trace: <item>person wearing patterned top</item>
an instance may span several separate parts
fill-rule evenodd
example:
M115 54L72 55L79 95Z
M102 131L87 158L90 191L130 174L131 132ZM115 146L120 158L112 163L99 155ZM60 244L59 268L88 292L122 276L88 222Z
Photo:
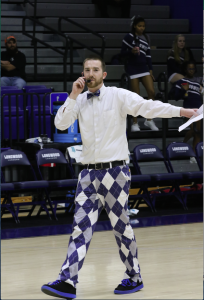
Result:
M131 33L126 34L122 42L121 54L123 54L127 59L125 67L127 72L130 77L131 81L131 90L136 93L140 95L140 88L139 86L140 80L147 91L148 99L155 100L155 94L153 82L154 78L152 68L151 56L150 47L150 40L149 36L145 32L145 21L142 17L134 18L133 16L131 25L132 29ZM159 131L152 119L147 119L144 123L145 126L149 127L153 130ZM138 122L136 117L133 117L133 123L131 127L131 131L139 131L140 129Z
M184 63L184 78L181 79L176 82L175 87L175 99L177 100L182 99L184 100L183 105L184 108L199 108L203 103L201 94L202 86L202 77L195 77L196 67L194 61L191 61ZM183 141L184 142L186 143L189 139L193 137L193 148L195 152L195 150L196 145L200 142L200 133L201 121L197 121L195 124L195 129L194 127L194 123L190 125L190 130L187 132L185 137ZM195 161L195 157L191 157L191 162Z
M172 84L177 81L183 78L184 78L184 76L183 63L190 60L193 60L193 55L190 49L185 47L185 39L184 35L180 34L175 37L175 38L172 49L168 52L167 61L167 65L168 81L172 83Z

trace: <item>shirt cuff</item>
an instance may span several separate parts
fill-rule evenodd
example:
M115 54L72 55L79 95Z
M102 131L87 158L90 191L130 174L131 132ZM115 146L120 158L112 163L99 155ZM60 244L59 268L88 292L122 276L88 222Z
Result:
M181 107L179 107L173 106L172 111L172 117L181 117L180 113Z

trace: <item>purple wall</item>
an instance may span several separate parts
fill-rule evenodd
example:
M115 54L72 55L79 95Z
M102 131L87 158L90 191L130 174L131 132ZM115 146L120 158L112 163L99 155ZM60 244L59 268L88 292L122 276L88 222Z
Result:
M203 34L203 0L156 0L152 0L152 5L168 5L170 8L170 18L175 19L189 19L190 29L190 33L199 34Z

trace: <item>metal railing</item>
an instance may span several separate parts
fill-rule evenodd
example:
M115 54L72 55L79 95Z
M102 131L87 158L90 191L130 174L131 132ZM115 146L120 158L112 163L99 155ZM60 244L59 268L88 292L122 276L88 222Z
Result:
M167 76L165 72L163 72L159 74L158 79L158 88L161 93L163 93L164 96L162 100L163 100L164 103L168 103L168 81ZM168 128L168 119L166 118L162 118L162 144L163 154L165 158L166 156L166 139ZM164 82L164 88L162 88L162 82Z
M36 125L34 121L34 113L38 114L38 129L39 133L36 135L39 136L42 134L47 134L46 115L46 106L45 104L46 98L51 92L44 94L42 101L38 93L15 93L3 94L1 98L1 139L4 145L5 139L5 118L8 117L9 135L9 145L6 146L12 147L13 142L12 133L12 110L13 112L13 117L16 118L16 141L20 143L20 133L24 132L23 133L23 140L25 140L29 137L30 138L34 137L34 129ZM38 110L34 111L35 106L33 97L36 96L37 98L37 106ZM11 105L11 97L15 95L15 105ZM27 105L27 96L31 96L30 106ZM23 127L20 128L20 117L23 116ZM53 127L51 124L51 139L53 134ZM43 117L43 129L41 123L41 117ZM28 107L30 110L30 116L28 116ZM5 105L5 99L8 103L8 105ZM23 105L19 105L19 101L21 101ZM41 106L43 106L43 111L41 111ZM19 100L19 98L21 95L23 97ZM29 118L31 118L31 122L29 122ZM30 130L30 133L27 131ZM52 115L51 118L52 120Z
M60 17L58 20L58 31L61 32L62 32L62 20L70 23L75 25L76 26L81 28L87 32L87 33L91 33L96 36L100 38L102 41L101 52L98 51L93 48L88 46L69 36L65 32L65 34L70 42L70 74L71 80L73 77L73 43L75 43L93 52L98 55L102 58L104 57L105 45L105 37L98 33L76 22L67 17Z
M67 70L67 66L66 65L67 61L67 57L69 42L68 37L64 34L46 25L38 20L31 17L24 17L23 20L22 33L27 36L34 40L34 80L37 80L37 43L39 43L45 46L62 55L63 57L63 65L64 83L64 91L66 91ZM37 24L42 26L51 31L52 33L57 34L65 39L65 50L63 51L59 49L56 47L54 47L47 43L41 40L35 36L36 31L33 31L33 35L32 35L26 30L26 26L25 22L27 19L32 21L34 23L32 24Z
M105 46L105 37L100 34L74 21L69 18L61 17L58 20L58 30L54 29L51 27L41 22L37 19L37 0L32 1L28 0L24 0L24 7L28 3L34 8L33 17L23 17L23 34L31 38L34 49L34 80L37 80L37 42L49 48L63 56L63 90L66 91L67 71L67 61L68 47L70 50L70 79L73 80L73 57L74 59L73 50L73 44L75 43L80 46L89 50L103 58L104 54ZM66 34L62 32L61 27L62 20L73 24L81 28L87 32L92 34L102 39L102 46L100 52L91 47L80 42ZM65 50L63 51L57 48L52 46L36 37L36 25L40 25L47 29L52 32L51 33L59 35L65 39ZM25 23L26 19L27 19L33 22L33 27L32 34L29 34L25 27Z

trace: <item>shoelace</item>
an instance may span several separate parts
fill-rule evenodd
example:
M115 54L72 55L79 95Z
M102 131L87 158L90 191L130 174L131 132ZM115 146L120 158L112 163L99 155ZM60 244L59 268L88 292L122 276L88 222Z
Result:
M50 282L47 284L51 285L55 285L63 281L59 280L57 280L53 282Z
M126 279L122 280L122 286L131 286L132 284L129 279Z
M137 284L137 283L133 281L132 283L130 280L131 279L124 279L123 281L122 279L122 284L121 285L126 287L127 286L136 286Z

